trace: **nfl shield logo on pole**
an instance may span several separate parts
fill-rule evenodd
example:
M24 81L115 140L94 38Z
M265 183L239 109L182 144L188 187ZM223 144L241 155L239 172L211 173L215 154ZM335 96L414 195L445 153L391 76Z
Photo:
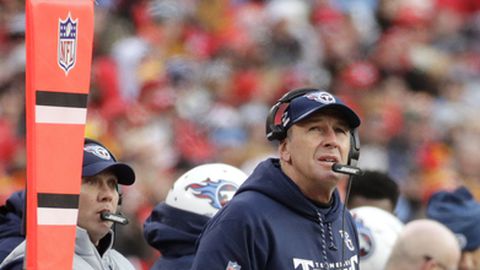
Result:
M59 66L63 69L66 75L68 75L68 72L75 66L76 58L77 34L78 18L74 20L71 17L70 12L65 20L59 19L59 28L58 51L58 62Z

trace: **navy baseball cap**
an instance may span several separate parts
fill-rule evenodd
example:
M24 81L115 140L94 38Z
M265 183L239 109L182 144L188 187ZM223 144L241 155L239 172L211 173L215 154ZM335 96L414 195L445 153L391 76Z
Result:
M343 117L351 128L357 128L361 122L357 114L339 99L327 92L318 90L318 91L308 92L302 96L293 99L284 113L282 117L282 124L286 130L296 123L307 118L318 111L329 108L339 112L339 116Z
M480 202L476 201L467 188L463 187L460 187L451 192L447 191L441 191L433 194L429 200L427 205L426 214L428 218L438 221L446 226L455 233L463 251L471 251L480 248L480 232L479 228L480 220Z
M84 150L82 173L82 177L87 177L96 175L104 171L108 170L114 173L117 177L119 184L130 185L134 183L135 179L135 174L132 168L128 165L124 163L117 162L114 156L101 144L95 141L90 139L85 139Z

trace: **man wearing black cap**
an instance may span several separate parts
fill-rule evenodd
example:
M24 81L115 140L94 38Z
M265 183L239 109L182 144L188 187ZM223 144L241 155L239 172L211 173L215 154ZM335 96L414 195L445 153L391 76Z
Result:
M115 158L102 144L90 139L85 139L82 172L82 181L80 194L74 257L73 262L73 269L104 269L113 270L134 269L133 265L122 255L112 248L114 238L114 234L111 228L114 222L122 223L124 218L116 214L120 198L118 184L129 185L134 184L135 176L133 169L126 164L117 162ZM5 259L0 266L1 270L16 269L22 269L25 246L25 242L21 242Z
M358 269L358 240L354 222L350 214L345 210L336 186L338 182L348 176L332 171L333 164L352 164L353 157L358 158L358 145L353 145L356 128L360 125L360 118L337 98L326 92L315 89L302 89L289 92L274 105L267 120L267 139L279 141L278 150L279 158L268 159L260 163L229 203L207 224L197 245L197 251L192 269L263 270L294 269L301 270L324 269L335 270ZM285 104L281 119L276 115ZM280 123L276 124L274 119L279 119Z

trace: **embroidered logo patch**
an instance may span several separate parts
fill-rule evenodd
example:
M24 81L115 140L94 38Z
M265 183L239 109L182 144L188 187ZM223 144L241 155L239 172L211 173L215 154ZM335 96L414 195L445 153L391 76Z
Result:
M106 149L101 146L97 145L88 145L84 147L84 149L85 151L91 153L100 158L104 160L110 160L111 158L110 154L109 153Z
M226 269L227 270L240 270L241 268L241 267L237 262L233 262L229 261L227 266Z
M348 233L342 230L339 231L339 232L344 241L345 244L350 251L354 251L355 247L354 248L353 242Z
M335 103L336 101L334 97L329 93L325 92L314 92L307 94L304 96L311 100L313 100L320 103L325 104Z

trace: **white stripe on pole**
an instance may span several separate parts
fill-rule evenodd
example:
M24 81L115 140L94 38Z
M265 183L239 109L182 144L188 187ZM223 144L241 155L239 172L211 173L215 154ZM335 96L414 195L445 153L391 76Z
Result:
M37 210L37 219L38 225L77 225L78 209L71 208L73 209L65 208L58 208L39 207Z
M87 108L75 108L65 107L51 106L35 105L35 111L36 123L66 124L86 124Z

